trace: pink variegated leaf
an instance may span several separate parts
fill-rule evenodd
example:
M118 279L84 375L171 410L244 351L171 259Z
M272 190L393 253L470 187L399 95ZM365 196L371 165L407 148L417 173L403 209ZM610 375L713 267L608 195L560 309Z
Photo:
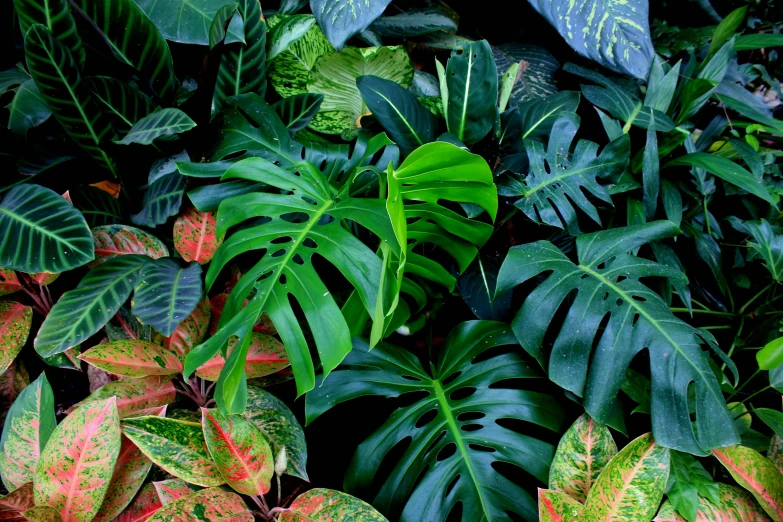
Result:
M194 522L213 521L236 522L253 522L254 518L240 496L236 494L217 487L213 487L194 492L165 505L150 518L148 522Z
M152 483L163 506L187 495L202 488L192 485L180 479L170 479Z
M0 513L17 512L22 512L31 509L34 505L33 487L32 482L29 482L12 491L8 494L0 498ZM0 515L0 520L4 520L3 515Z
M156 375L170 375L182 372L182 364L178 356L173 352L165 348L149 342L138 340L126 340L99 344L83 353L78 358L108 372L127 377L138 378Z
M163 506L152 483L149 483L143 486L141 490L130 505L115 519L115 522L144 522Z
M718 484L719 492L719 503L714 503L703 497L699 497L698 511L693 522L772 522L750 494L739 488L725 484ZM675 509L671 502L667 500L663 504L653 522L688 522Z
M36 506L23 513L24 519L29 522L62 522L62 518L58 510L50 506Z
M130 440L123 436L118 457L108 490L98 514L94 520L98 522L111 520L122 512L129 504L139 490L151 468L152 463Z
M18 395L29 383L29 376L23 365L18 361L14 361L5 372L0 373L0 424L3 423L12 404Z
M23 287L18 278L13 270L4 268L0 268L0 296L6 295L18 291L22 290ZM51 283L59 277L59 274L55 274L44 272L41 273L27 274L33 283L41 286L45 286Z
M218 329L218 324L228 297L228 293L222 293L216 295L210 299L211 313L210 325L208 331L208 335L213 335ZM254 326L253 331L257 333L270 334L275 334L277 331L267 313L264 312ZM248 302L245 299L245 304Z
M584 506L566 493L554 490L547 490L538 488L539 522L581 522L584 517Z
M95 259L88 265L93 267L102 263L108 259L122 255L133 254L145 255L153 259L169 256L169 252L163 243L152 235L137 228L124 225L105 225L91 229L95 246Z
M777 469L771 461L765 458L753 449L742 446L730 446L712 450L713 455L719 460L737 482L754 496L756 500L771 518L776 522L783 522L783 475Z
M209 262L222 242L223 238L216 235L216 220L213 214L209 212L201 212L192 207L177 218L174 224L173 233L174 247L185 261L195 261L202 265Z
M154 341L174 352L182 359L189 353L192 347L197 345L202 342L206 335L209 326L211 309L209 300L204 298L196 307L192 313L179 324L170 337L165 337L154 331L153 338Z
M268 335L252 332L251 339L245 363L245 373L247 379L263 377L270 375L291 365L283 344L273 337ZM219 353L196 370L195 375L207 381L217 381L226 360ZM235 337L229 343L229 352L237 342Z
M317 488L308 491L297 497L288 509L281 513L278 522L350 522L354 521L369 522L388 522L386 518L375 510L372 506L361 500L348 494L338 491L321 488Z
M0 301L0 374L8 368L24 345L28 338L32 322L32 308L28 306L18 303L9 301Z
M147 415L158 415L158 410L150 410L150 408L157 408L172 403L176 396L176 390L170 377L152 376L140 379L126 379L112 382L100 388L70 410L92 401L115 397L117 402L117 408L121 419L134 415L139 415L143 412L150 411Z

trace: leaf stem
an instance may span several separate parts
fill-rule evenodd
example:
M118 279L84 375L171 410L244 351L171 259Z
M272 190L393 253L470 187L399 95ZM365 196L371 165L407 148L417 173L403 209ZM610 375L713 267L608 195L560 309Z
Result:
M749 400L759 394L764 392L772 387L771 385L768 385L764 387L745 398L740 401L742 403Z

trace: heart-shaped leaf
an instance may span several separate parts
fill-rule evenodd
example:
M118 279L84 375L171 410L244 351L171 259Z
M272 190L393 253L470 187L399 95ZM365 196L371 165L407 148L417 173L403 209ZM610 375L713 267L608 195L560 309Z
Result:
M113 474L107 491L99 512L94 521L99 522L111 520L120 514L130 503L141 487L151 468L152 462L128 438L123 436Z
M540 489L538 489L539 517L540 522L582 522L584 515L584 506L572 497L567 494L560 491Z
M148 145L153 143L155 139L171 137L188 131L196 126L196 123L185 113L182 110L174 108L165 108L148 115L137 121L121 140L116 141L117 144L128 145L134 143L144 145Z
M144 485L139 493L133 500L131 504L116 518L116 522L144 522L163 506L159 498L156 490L154 484L149 483Z
M385 10L391 0L373 0L362 2L355 2L351 0L310 0L311 10L324 33L335 49L341 50L348 40L353 36L360 33L369 27Z
M168 250L162 242L150 234L137 228L125 225L106 225L92 228L92 233L95 245L95 260L90 266L95 266L110 258L130 254L139 254L155 259L169 256Z
M165 505L149 518L147 522L167 522L175 520L184 522L211 521L254 522L254 518L247 508L241 497L236 494L216 487L194 492L173 502Z
M112 382L98 389L77 406L92 401L115 397L118 411L120 418L124 418L152 408L156 408L173 403L176 396L176 390L170 378L154 376L141 379L126 379Z
M122 376L136 378L157 375L172 375L182 371L182 363L175 353L153 343L137 340L127 340L99 344L83 353L78 358L110 373Z
M181 359L189 353L190 349L202 342L206 335L209 327L211 311L210 301L206 298L199 302L199 303L191 314L179 324L170 337L164 337L156 333L153 335L153 339L163 346L176 353Z
M343 492L321 488L317 488L308 491L297 497L288 509L282 512L278 520L282 522L298 522L302 521L323 522L347 522L351 521L374 522L389 522L383 516L370 505L359 499Z
M142 322L151 326L165 336L171 336L179 324L192 313L202 298L201 266L197 263L192 263L183 268L179 262L170 258L162 258L145 264L136 286L132 306L132 313Z
M32 308L22 304L10 301L0 301L0 348L0 374L8 368L24 345L27 341L32 323Z
M222 243L223 237L218 237L216 233L216 220L214 214L210 212L199 212L196 208L191 207L177 218L174 224L173 233L174 247L183 259L188 262L195 261L202 265L209 262L217 249Z
M754 450L743 446L732 446L712 450L713 454L729 472L738 483L752 494L760 505L775 522L783 522L783 475L778 471L773 463Z
M254 332L250 334L251 338L244 364L245 373L247 378L255 378L267 376L289 366L290 362L284 346L272 336ZM217 381L226 361L221 354L217 354L196 370L196 376L209 381ZM228 354L236 347L236 340L232 338L229 342Z

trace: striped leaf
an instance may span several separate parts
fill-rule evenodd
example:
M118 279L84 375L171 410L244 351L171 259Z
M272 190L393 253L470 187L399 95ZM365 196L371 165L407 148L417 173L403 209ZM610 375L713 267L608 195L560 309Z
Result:
M90 402L115 397L118 411L120 418L132 416L153 408L158 408L174 402L176 395L176 390L170 378L153 376L141 379L127 379L111 382L95 391L77 406Z
M189 353L190 349L202 342L206 335L210 324L211 308L209 300L205 297L196 307L194 311L185 319L181 322L169 337L164 337L156 332L153 336L154 341L174 352L182 359Z
M611 460L594 484L588 495L585 507L586 520L626 522L648 521L653 518L661 501L669 474L670 462L669 450L655 443L650 433L633 440Z
M276 339L269 335L254 332L250 334L251 339L248 347L244 366L246 378L256 378L270 375L289 366L290 362L284 346ZM217 354L197 369L196 376L209 381L217 381L222 370L225 365L225 360L221 354ZM236 339L230 339L228 354L236 347Z
M127 438L123 436L110 484L98 514L94 520L100 522L111 520L120 514L131 502L141 487L152 466L152 462Z
M737 487L718 483L719 493L719 502L715 503L701 496L698 502L698 510L690 522L772 522L749 493ZM653 522L686 522L685 518L678 513L670 501L664 501Z
M163 335L168 336L172 335L178 325L192 313L201 300L202 294L201 266L197 263L192 263L183 268L178 261L170 258L162 258L146 264L136 285L132 307L132 312L142 323L150 325Z
M209 46L211 50L220 43L230 44L231 43L245 43L244 28L244 23L241 15L238 11L238 4L233 2L218 9L212 22L209 29Z
M93 243L86 221L79 211L52 190L38 185L24 184L12 188L0 202L0 227L4 236L0 244L0 267L29 273L40 272L58 273L78 267L94 259Z
M58 425L41 454L34 476L35 497L37 505L46 505L56 508L62 517L63 522L91 521L98 512L109 485L119 452L121 436L115 398L111 398L87 404L75 410Z
M649 29L648 0L629 0L621 2L606 2L602 0L530 0L531 5L555 27L561 35L576 52L614 71L642 79L646 78L653 58L654 52Z
M218 247L222 244L223 236L218 237L216 231L216 220L214 214L209 212L199 212L195 207L191 207L179 216L174 223L173 234L174 247L183 259L188 262L194 261L203 265L210 261Z
M539 487L538 492L539 516L540 522L582 522L584 515L584 506L572 497L567 494L560 491L540 489Z
M308 491L298 496L287 510L283 511L278 519L279 522L302 522L306 521L319 522L350 522L354 521L369 522L389 522L383 516L370 505L360 499L339 491L320 488Z
M0 296L10 294L22 290L22 285L19 281L15 272L12 270L4 268L0 268ZM52 283L59 277L58 273L51 273L43 272L41 273L26 274L34 284L41 286L46 286Z
M72 139L103 167L116 175L115 167L110 157L102 148L102 144L111 140L115 135L109 119L101 110L88 88L83 82L78 69L69 51L59 43L45 26L37 24L32 26L26 34L24 47L27 64L32 77L55 117Z
M158 28L167 40L186 44L209 45L209 29L216 14L220 8L226 5L233 5L233 0L171 0L164 2L160 2L153 0L140 0L136 2Z
M319 110L323 99L323 95L315 93L301 93L280 100L273 105L275 111L286 126L292 135L298 131L306 127Z
M54 305L41 326L34 343L36 351L45 358L66 350L81 343L96 333L114 316L130 295L140 274L142 266L150 260L145 256L131 254L110 259L88 272L75 289L65 292Z
M186 182L186 178L175 171L161 176L151 183L144 194L141 212L131 216L131 221L135 224L153 228L164 223L171 217L178 214Z
M101 76L95 76L87 79L90 90L103 107L104 111L108 111L113 117L114 127L123 135L140 120L154 111L154 106L149 97L136 88L124 82L113 78Z
M155 139L162 138L168 138L185 132L195 127L196 123L185 113L182 110L174 108L166 108L147 115L137 121L121 140L116 141L116 143L126 145L134 143L145 145L152 144Z
M743 446L733 446L712 450L713 454L729 472L737 482L754 496L757 501L770 517L776 522L783 522L783 474L777 470L774 464L754 450Z
M12 405L5 420L0 441L0 475L7 489L11 491L24 485L32 480L40 455L56 426L53 391L43 372L38 378L21 392Z
M8 513L13 512L19 513L31 509L34 505L34 495L32 482L27 482L16 489L12 489L7 495L0 497L0 520L17 520ZM18 519L23 521L23 518Z
M18 87L10 105L7 108L9 109L8 128L17 135L22 138L26 138L28 130L41 124L47 120L52 114L51 110L32 79L29 79Z
M381 16L391 0L374 0L359 2L351 0L310 0L310 7L320 27L330 42L337 50L341 50L352 36L360 33L369 27L375 20Z
M189 522L212 521L253 522L254 518L247 508L241 497L234 493L215 487L194 492L190 494L164 506L151 517L147 522L169 522L174 521Z
M617 447L607 427L597 422L585 413L575 421L562 437L559 443L550 468L549 479L549 485L550 489L561 491L578 501L584 503L591 488L598 476L617 452Z
M240 415L225 416L217 410L202 409L202 427L206 444L218 470L228 484L237 492L248 495L264 495L270 490L275 465L271 447L258 427Z
M267 60L272 60L277 56L284 51L295 41L303 37L315 23L315 18L311 15L294 15L286 17L270 31L268 36L267 55Z
M81 65L85 60L85 50L77 31L75 20L70 11L68 0L14 0L14 5L23 35L27 33L31 26L38 24L44 25L64 47L68 49L77 63Z
M163 506L156 491L153 483L148 483L142 487L138 495L134 498L132 503L115 519L115 522L144 522Z
M318 26L314 25L303 37L293 42L287 49L276 56L274 60L270 60L268 72L269 79L275 89L284 99L299 94L308 93L307 80L310 71L319 57L325 55L333 53L334 49ZM272 30L279 24L290 18L290 15L277 14L270 17L267 22Z
M0 374L8 368L24 345L27 341L32 323L32 308L22 304L10 301L0 301Z
M92 186L82 186L69 190L70 199L73 204L82 214L90 227L103 226L111 224L115 224L125 220L125 215L122 203L116 198L107 192L99 188Z
M94 241L95 260L90 266L94 266L114 257L130 254L138 254L154 259L170 256L168 250L163 242L146 232L134 227L123 225L108 225L95 227L91 230Z
M154 416L125 418L122 422L122 431L146 456L165 471L190 483L207 487L223 484L224 480L206 449L206 445L200 424Z
M83 353L78 357L90 364L110 373L122 376L136 378L158 375L171 375L181 372L183 365L175 353L155 344L139 340L126 340L99 344Z
M74 0L73 4L87 16L104 35L116 58L139 71L150 83L153 91L164 101L172 99L178 86L173 67L170 51L160 32L133 0ZM127 38L131 34L134 38Z
M163 506L190 494L194 491L198 491L200 489L198 486L194 486L180 479L170 479L162 481L154 482L153 485L158 496Z
M266 90L266 49L267 27L262 15L259 0L238 0L238 8L244 22L244 33L245 43L233 43L225 47L222 54L215 86L214 105L217 110L225 110L228 97L249 93L256 93L263 96Z

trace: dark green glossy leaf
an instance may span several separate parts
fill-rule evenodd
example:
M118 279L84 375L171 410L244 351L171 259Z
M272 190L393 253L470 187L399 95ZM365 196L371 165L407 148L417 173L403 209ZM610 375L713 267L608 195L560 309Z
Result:
M712 154L701 152L696 152L677 158L667 163L665 167L674 166L689 166L703 169L727 182L740 188L774 205L774 200L767 189L761 181L756 179L752 174L742 167L728 159Z
M14 0L14 5L21 29L22 34L26 34L32 25L39 24L44 25L64 47L68 49L77 63L81 65L85 60L85 50L77 31L76 24L67 0Z
M766 424L778 437L783 437L783 413L769 408L756 408L753 412L758 416L760 420Z
M209 45L211 49L220 43L246 43L244 33L244 23L241 16L238 11L238 4L233 2L218 9L211 24L209 31Z
M120 222L124 219L124 213L119 200L106 192L98 188L90 186L85 186L69 190L70 197L73 204L82 214L86 220L89 226L94 227L116 224Z
M292 43L301 38L308 32L315 23L315 18L311 15L293 15L295 16L286 17L272 29L268 37L267 60L271 61L281 53L285 51Z
M7 107L10 113L8 123L8 128L16 134L25 138L29 129L39 125L44 122L51 116L52 112L32 79L28 79L18 87L12 101Z
M273 107L282 121L290 131L292 136L298 131L306 127L312 119L318 112L323 100L323 95L314 93L303 93L284 98L273 105Z
M163 258L150 262L144 266L136 284L131 312L143 323L150 325L163 335L170 336L181 322L191 314L202 298L201 266L194 262L183 268L179 261L169 258Z
M90 89L96 98L110 114L114 116L113 121L116 129L122 129L122 135L137 122L152 112L154 107L149 97L131 85L109 77L95 76L87 79Z
M654 219L658 201L658 197L660 189L660 164L655 122L654 117L647 129L647 139L643 155L642 179L643 187L643 200L646 218L650 220Z
M169 218L178 214L187 179L176 171L172 173L163 175L148 186L143 198L142 209L139 213L131 216L131 221L135 224L153 228L166 222Z
M137 121L121 140L116 141L116 143L126 145L133 143L145 145L152 144L155 139L171 137L175 135L180 134L193 128L197 125L189 116L179 109L173 108L166 108L148 115Z
M507 293L495 298L495 286L500 263L495 259L479 255L470 267L457 279L457 288L462 298L478 319L500 321L505 320L511 306L511 294Z
M366 30L384 11L391 0L373 0L358 2L351 0L310 0L311 10L328 40L339 52L350 38Z
M489 133L497 117L498 74L490 46L485 39L477 42L467 42L459 44L452 52L445 71L447 92L442 92L448 101L448 106L444 108L449 131L468 146L479 141Z
M519 104L518 109L521 119L521 139L530 139L549 135L555 122L563 112L576 112L580 99L580 93L572 91L562 91L548 98L529 100Z
M137 4L157 27L167 40L188 44L208 45L209 41L209 29L218 10L225 5L232 5L234 0L169 0L161 2L154 0L137 0Z

